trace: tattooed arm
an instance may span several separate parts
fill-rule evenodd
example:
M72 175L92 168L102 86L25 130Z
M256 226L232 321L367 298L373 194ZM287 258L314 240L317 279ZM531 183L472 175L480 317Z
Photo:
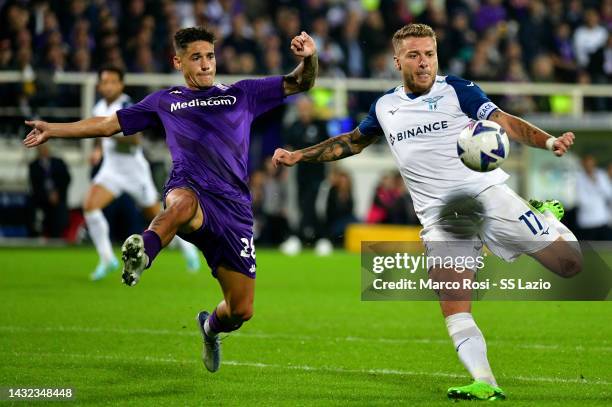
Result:
M291 48L295 56L304 58L295 69L289 74L284 76L283 84L285 96L308 90L313 87L318 71L318 59L316 51L316 47L314 41L306 32L302 32L299 36L294 37L291 43Z
M360 153L363 149L377 140L379 136L368 136L364 135L360 132L359 128L355 128L353 131L331 138L320 143L303 149L292 152L280 148L275 151L272 162L276 165L283 164L281 165L292 166L299 162L323 162L339 160Z
M533 147L552 150L555 155L560 156L565 154L573 143L575 137L572 132L563 133L560 137L556 138L542 130L522 119L497 109L490 115L489 119L497 123L506 130L510 138L520 143Z

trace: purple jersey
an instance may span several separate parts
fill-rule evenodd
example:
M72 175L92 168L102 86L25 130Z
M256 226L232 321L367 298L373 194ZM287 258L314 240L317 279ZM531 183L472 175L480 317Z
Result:
M173 171L166 187L167 191L173 187L173 180L189 180L191 184L212 195L249 204L251 200L248 185L248 173L247 166L251 123L258 116L282 103L284 97L283 78L279 76L253 80L244 80L231 85L216 85L204 90L194 90L181 86L155 92L149 95L140 102L117 112L120 125L124 134L133 134L150 127L162 126L165 132L166 140L173 162Z

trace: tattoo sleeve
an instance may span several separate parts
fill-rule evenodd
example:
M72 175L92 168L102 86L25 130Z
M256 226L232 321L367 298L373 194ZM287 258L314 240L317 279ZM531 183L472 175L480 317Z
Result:
M540 148L546 148L546 140L553 136L522 119L499 110L495 110L491 115L489 119L498 123L507 131L509 136L516 141L529 146Z
M378 139L378 136L364 136L357 128L352 131L327 140L313 146L298 151L302 154L301 161L308 162L325 162L339 160L360 153L366 147Z
M287 95L308 90L314 86L315 80L318 73L318 57L316 53L313 56L305 57L295 69L294 71L289 74L284 76L284 80L285 94Z

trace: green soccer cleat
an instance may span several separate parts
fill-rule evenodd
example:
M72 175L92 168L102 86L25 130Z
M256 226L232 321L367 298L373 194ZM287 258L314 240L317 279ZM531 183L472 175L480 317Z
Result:
M542 213L549 210L559 221L563 218L565 211L563 205L557 200L550 200L540 201L533 199L529 200L530 205L537 210Z
M447 394L448 398L453 399L476 400L489 400L487 401L504 400L506 397L502 389L483 381L476 380L471 385L453 387L449 388Z

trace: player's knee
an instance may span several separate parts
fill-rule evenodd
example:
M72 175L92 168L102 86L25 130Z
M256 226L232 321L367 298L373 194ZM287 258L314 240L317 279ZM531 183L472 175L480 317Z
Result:
M239 304L231 308L231 315L232 319L236 321L245 322L249 320L253 317L254 312L253 303L245 303L243 304Z
M93 200L87 199L86 199L83 204L83 212L87 213L90 212L100 209L99 206L94 203Z
M175 218L187 221L193 217L197 209L198 204L196 198L191 194L184 194L179 198L172 201L167 207L165 211L173 213Z
M565 278L570 278L575 276L581 272L583 267L582 256L577 253L562 259L561 262L561 271L560 275Z

